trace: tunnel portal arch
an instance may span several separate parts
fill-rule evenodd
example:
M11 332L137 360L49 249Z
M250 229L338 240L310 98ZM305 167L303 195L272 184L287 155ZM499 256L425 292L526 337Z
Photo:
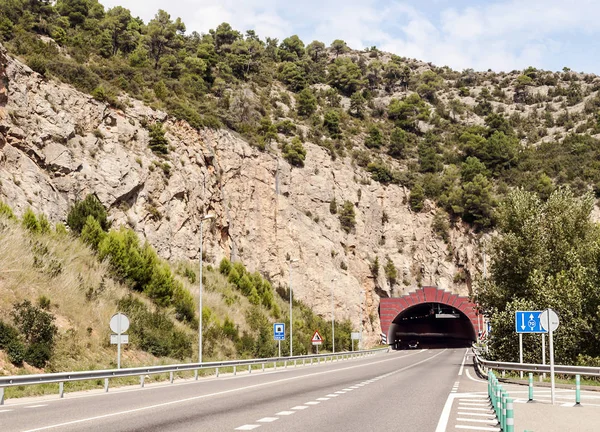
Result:
M480 325L477 305L465 297L429 285L397 298L382 298L380 302L380 320L383 334L387 336L387 343L395 347L399 347L411 340L425 340L450 343L454 342L466 344L476 340ZM454 320L432 320L432 318L457 318Z

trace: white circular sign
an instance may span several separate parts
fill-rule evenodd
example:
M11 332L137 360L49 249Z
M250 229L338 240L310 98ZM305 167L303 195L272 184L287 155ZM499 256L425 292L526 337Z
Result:
M121 313L117 313L111 317L110 323L110 327L112 331L118 334L121 333L121 334L128 330L130 324L129 320L127 316Z
M541 312L540 319L540 324L543 329L549 331L551 326L551 331L555 331L559 326L559 318L556 312L552 309L548 309ZM550 320L550 326L548 324L548 316Z

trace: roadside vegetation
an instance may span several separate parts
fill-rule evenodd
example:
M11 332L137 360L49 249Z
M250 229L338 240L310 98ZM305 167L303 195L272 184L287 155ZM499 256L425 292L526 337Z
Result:
M26 211L21 218L16 217L9 206L0 201L0 374L13 374L108 368L116 368L116 349L110 343L109 319L118 310L130 317L130 344L123 348L122 367L196 361L198 348L198 280L197 263L187 262L169 263L159 258L149 243L142 244L132 230L111 228L105 210L93 194L73 206L67 218L69 225L57 224L53 227L44 215ZM240 263L223 259L217 267L207 264L204 272L203 339L205 361L241 358L273 357L277 355L277 344L273 339L273 322L284 322L289 329L288 287L274 287L257 272L251 273ZM294 354L312 353L311 336L317 328L326 339L322 351L331 350L331 326L302 303L294 301ZM350 350L351 325L348 321L336 322L336 348ZM56 391L53 385L34 389L26 387L8 390L10 396ZM75 383L72 388L97 387L102 383ZM282 341L282 353L290 352L288 342Z
M519 338L515 331L515 311L542 310L553 308L559 316L560 326L554 334L555 359L558 364L576 364L597 367L600 363L600 343L597 336L600 331L600 225L592 220L591 215L594 208L594 197L590 194L578 198L569 188L561 188L551 193L547 200L542 200L534 193L521 190L512 191L503 204L499 213L498 236L494 237L489 246L491 262L488 279L479 279L477 299L491 320L492 331L489 345L491 358L519 362ZM537 334L523 334L524 361L528 363L542 363L541 336Z

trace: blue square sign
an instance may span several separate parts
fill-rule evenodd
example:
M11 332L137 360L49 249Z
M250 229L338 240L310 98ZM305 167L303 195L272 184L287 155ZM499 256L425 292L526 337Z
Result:
M515 327L516 333L548 333L541 325L540 319L542 312L540 311L515 311Z
M283 323L275 323L274 322L273 327L274 340L285 340L285 324Z

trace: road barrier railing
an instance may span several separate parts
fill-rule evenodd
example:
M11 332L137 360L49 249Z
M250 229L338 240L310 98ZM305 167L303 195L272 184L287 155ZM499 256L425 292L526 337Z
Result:
M515 371L547 373L550 372L550 365L522 363L502 362L492 361L483 359L475 352L475 363L478 364L480 372L484 375L487 374L486 370ZM570 375L574 375L600 377L600 367L575 366L565 365L555 365L554 369L555 374Z
M514 416L513 399L508 397L508 393L501 386L493 371L488 374L488 394L490 402L493 408L501 430L507 432L514 432Z
M289 363L297 366L300 361L304 366L309 361L311 366L315 362L352 359L390 351L388 347L368 350L288 357L281 357L194 363L114 369L52 373L9 376L0 376L0 405L4 404L5 387L32 385L59 383L59 396L64 398L64 382L104 379L104 392L109 390L109 379L114 378L140 376L140 385L144 387L144 380L146 375L170 373L170 383L173 383L175 372L194 371L194 378L198 380L198 371L204 369L215 369L215 376L219 377L219 368L233 368L235 375L238 367L248 366L248 372L252 371L252 365L261 365L261 370L265 371L265 365L273 364L275 370L278 363L283 363L283 367L287 368Z

